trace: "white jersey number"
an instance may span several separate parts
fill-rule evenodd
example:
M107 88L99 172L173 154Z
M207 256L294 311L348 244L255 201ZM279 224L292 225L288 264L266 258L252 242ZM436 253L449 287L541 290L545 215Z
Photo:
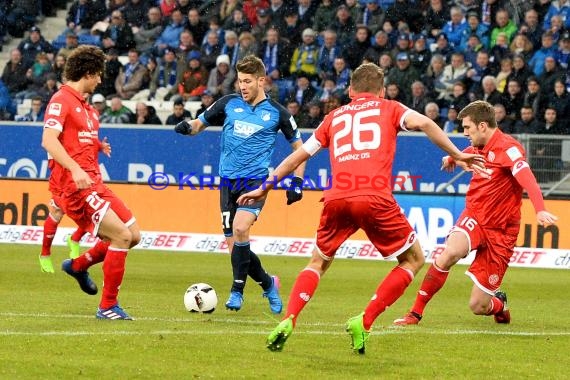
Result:
M333 141L334 143L334 156L337 157L353 150L357 151L377 149L380 145L381 141L381 132L380 125L375 122L362 122L366 118L380 116L380 110L376 108L358 112L353 115L347 114L342 114L332 119L332 125L333 128L340 124L344 126L335 133ZM363 134L366 132L367 141L363 141ZM351 134L352 132L352 138L343 139Z

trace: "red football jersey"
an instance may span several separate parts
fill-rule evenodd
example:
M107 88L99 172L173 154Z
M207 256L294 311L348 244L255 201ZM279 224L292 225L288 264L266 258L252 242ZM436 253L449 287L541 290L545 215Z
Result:
M95 183L101 182L96 151L99 149L97 112L86 102L80 94L69 86L63 85L57 93L53 95L47 107L44 128L51 128L60 131L59 139L66 151L79 165L84 171L88 173ZM54 178L62 192L67 194L75 192L77 189L69 170L60 169L59 180Z
M524 149L518 141L497 129L487 144L481 149L473 147L468 147L465 152L481 154L486 158L486 167L491 173L491 178L487 179L479 175L474 174L470 182L469 189L466 195L466 209L475 215L479 224L489 228L504 228L509 224L520 224L522 196L523 189L514 177L517 172L528 166Z
M392 168L396 147L396 139L398 131L405 130L404 121L407 114L411 112L415 112L398 102L379 98L370 94L362 94L358 98L354 99L348 104L331 111L315 131L314 136L323 148L329 148L332 171L332 183L324 193L325 200L329 200L362 195L379 195L387 199L392 199Z

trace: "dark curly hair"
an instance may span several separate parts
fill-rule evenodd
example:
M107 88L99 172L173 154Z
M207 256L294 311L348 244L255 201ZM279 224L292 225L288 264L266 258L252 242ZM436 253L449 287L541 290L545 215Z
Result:
M63 76L68 80L74 82L78 81L87 75L94 75L98 74L102 75L105 65L105 56L102 50L96 46L88 45L81 45L74 49L69 55L65 64Z

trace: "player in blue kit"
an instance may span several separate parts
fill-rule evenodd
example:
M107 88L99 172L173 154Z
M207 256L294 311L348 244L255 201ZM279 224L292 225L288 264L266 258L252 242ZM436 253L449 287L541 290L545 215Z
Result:
M243 302L243 292L248 275L263 288L263 296L268 298L271 311L276 314L281 313L282 303L279 293L279 280L277 276L271 276L264 270L258 257L250 248L249 232L264 204L264 200L245 206L238 206L237 201L239 196L260 186L268 176L268 170L278 131L281 130L295 151L303 145L296 124L292 116L283 106L267 97L264 91L265 69L263 62L258 57L251 55L245 57L236 64L240 94L227 95L217 101L195 120L179 122L175 128L176 132L185 135L195 135L209 126L223 126L219 172L221 178L220 189L220 204L223 230L230 250L233 275L233 281L229 298L225 308L237 311L241 309ZM290 186L287 191L287 205L301 200L304 169L304 164L296 169Z

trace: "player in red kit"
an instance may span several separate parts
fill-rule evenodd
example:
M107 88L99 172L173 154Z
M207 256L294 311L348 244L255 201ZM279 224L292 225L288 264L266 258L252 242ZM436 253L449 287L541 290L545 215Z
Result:
M536 212L537 221L541 225L548 225L556 222L557 217L546 211L540 189L526 159L524 149L518 141L497 128L493 105L483 101L475 101L464 108L457 117L462 121L465 135L471 140L472 145L463 152L482 154L486 159L486 174L474 173L466 197L466 206L447 238L445 250L438 256L428 270L423 281L411 311L403 317L395 320L393 324L400 325L418 324L422 318L426 305L444 285L451 267L473 250L477 250L474 261L465 273L474 281L469 306L475 315L493 315L496 323L510 323L510 312L507 307L507 294L499 290L515 246L520 226L522 191L526 190ZM469 170L463 163L456 162L453 158L444 157L442 168L451 171L457 166Z
M75 49L69 56L64 69L64 76L67 81L51 99L46 112L42 145L60 167L61 173L59 184L63 211L81 228L107 241L109 245L104 254L91 254L89 251L75 259L64 260L61 269L77 280L82 290L89 294L96 294L98 290L87 271L90 266L103 261L104 284L101 301L95 317L102 319L132 319L118 304L118 293L123 278L127 253L140 239L140 230L131 212L121 200L103 184L94 150L99 139L95 126L97 115L84 99L83 94L92 94L96 86L100 83L105 61L104 53L97 47L85 45Z
M49 190L52 195L48 205L49 209L49 213L48 217L44 223L43 230L42 249L39 258L40 267L42 272L47 273L54 273L53 264L51 258L51 247L58 227L65 213L61 208L61 190L59 186L61 174L61 166L57 165L52 158L48 154L48 166L50 170L49 185ZM67 244L70 250L69 256L73 259L79 257L80 253L79 242L86 231L81 228L77 228L67 239ZM111 150L111 146L105 137L102 141L97 140L94 145L94 152L97 160L99 151L110 158ZM93 113L93 129L98 133L99 129L98 112L88 103L89 113Z
M324 192L324 204L314 250L309 264L298 276L291 292L285 318L268 336L267 347L273 351L280 351L292 332L299 314L313 296L321 277L331 265L337 250L346 239L359 229L363 229L368 237L384 258L397 258L398 264L379 285L373 297L363 313L348 320L347 327L354 351L363 354L372 324L379 315L400 297L424 263L424 254L416 238L416 234L402 213L392 194L390 182L398 132L404 130L423 130L431 140L457 160L479 171L483 169L482 156L460 152L435 123L425 116L407 108L399 102L383 99L384 89L384 73L378 66L369 63L359 66L353 73L349 90L352 102L330 112L308 140L276 168L262 187L240 197L239 202L243 204L264 198L277 182L323 148L329 148L332 171L332 186Z

